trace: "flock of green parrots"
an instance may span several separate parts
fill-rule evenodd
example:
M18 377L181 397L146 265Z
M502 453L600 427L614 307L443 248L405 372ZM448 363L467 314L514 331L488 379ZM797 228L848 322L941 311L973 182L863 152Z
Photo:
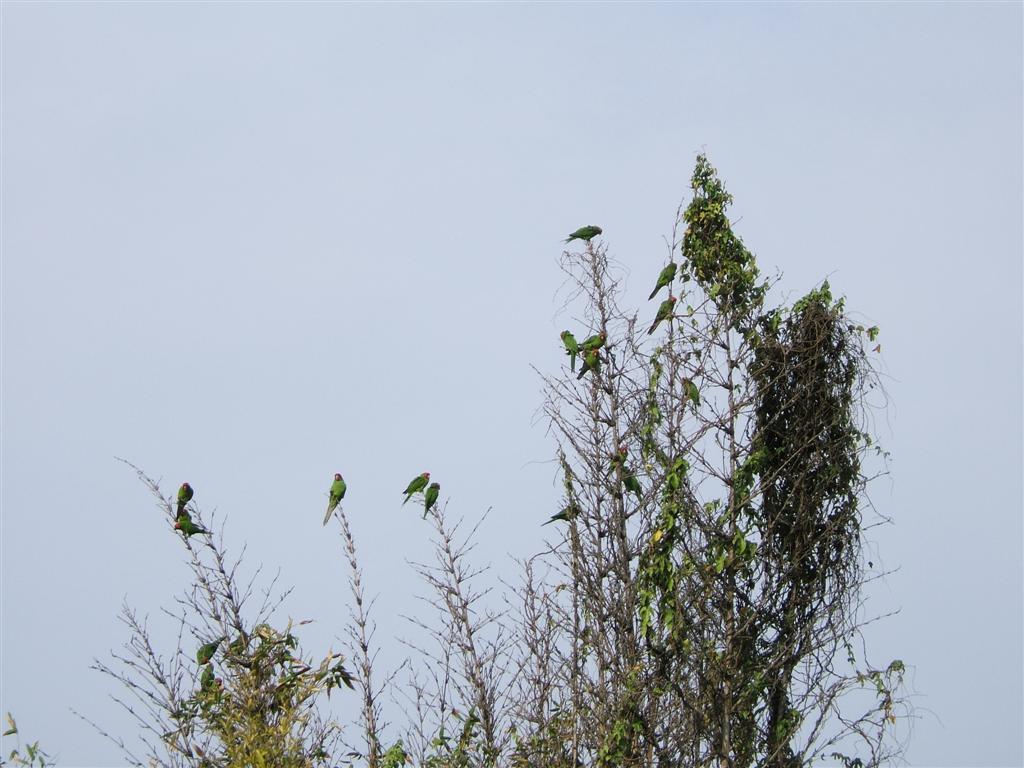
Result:
M601 362L599 351L606 345L607 337L603 331L579 342L569 330L564 330L560 336L570 361L571 370L575 373L577 357L582 357L583 362L576 379L581 379L588 371L599 371ZM177 499L177 513L174 527L187 538L196 534L209 534L207 530L193 522L186 508L194 493L187 481L179 489ZM430 482L430 472L423 472L412 480L405 489L403 507L415 493L423 493L424 518L437 502L440 490L439 482ZM329 500L323 523L325 526L346 494L347 486L341 474L336 472L329 493ZM670 287L676 275L677 264L672 262L662 269L648 300L652 300L663 287ZM670 289L670 297L661 303L648 333L652 334L661 322L672 317L676 300ZM565 243L578 239L589 243L592 238L603 233L599 226L590 225L581 227L569 235ZM639 495L640 491L639 482L631 472L624 470L624 484L626 489ZM547 521L566 520L572 516L571 510L564 510ZM613 460L613 465L617 463L624 465L625 448L620 448L620 452ZM216 646L211 643L210 656Z
M605 345L607 338L604 332L591 336L580 344L569 330L564 330L560 335L567 354L570 358L571 370L575 372L576 358L582 355L584 363L576 379L581 379L589 371L599 370L600 362L599 350ZM648 335L652 335L660 323L672 317L676 299L671 293L668 298L660 304L653 322L648 331ZM659 272L655 287L648 299L653 299L662 288L670 286L676 275L678 264L671 262ZM565 240L566 244L576 238L587 242L603 232L599 226L590 225L578 229Z
M193 522L186 508L189 501L193 498L194 492L189 483L185 481L179 489L177 496L177 510L174 528L188 538L196 534L209 534L210 532ZM417 493L422 493L424 498L424 520L439 498L440 484L436 482L430 483L430 472L424 472L412 479L403 493L405 497L402 506ZM341 474L336 472L329 490L329 499L326 514L323 520L324 526L328 523L335 510L346 494L347 486Z

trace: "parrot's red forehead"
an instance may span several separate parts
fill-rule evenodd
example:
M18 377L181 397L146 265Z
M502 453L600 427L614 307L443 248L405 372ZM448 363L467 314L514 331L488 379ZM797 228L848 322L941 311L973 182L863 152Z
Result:
M342 475L339 473L335 473L334 477L337 481L338 480L342 479Z

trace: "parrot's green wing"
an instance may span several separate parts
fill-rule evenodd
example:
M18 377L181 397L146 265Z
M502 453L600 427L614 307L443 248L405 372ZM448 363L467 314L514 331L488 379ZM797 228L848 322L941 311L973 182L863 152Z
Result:
M649 296L649 300L654 298L654 297L661 288L670 285L675 276L677 268L677 264L673 262L664 268L660 273L655 287Z

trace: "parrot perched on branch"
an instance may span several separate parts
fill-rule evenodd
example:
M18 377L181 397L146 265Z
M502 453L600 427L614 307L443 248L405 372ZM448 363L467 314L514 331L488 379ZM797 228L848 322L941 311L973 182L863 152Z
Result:
M624 444L618 447L616 452L611 455L610 466L608 473L609 476L613 475L617 469L625 470L625 461L628 455L628 449Z
M184 482L179 489L177 496L177 516L180 516L185 513L185 508L188 502L193 498L194 492L192 488L188 482Z
M413 479L408 485L404 492L405 498L403 502L403 506L414 494L423 490L428 484L430 476L430 472L424 472Z
M673 315L673 311L676 300L671 294L668 299L662 302L658 310L654 321L648 332L649 335L653 334L658 325L663 321L669 318Z
M439 495L440 487L440 483L434 482L430 484L425 493L424 504L424 513L423 518L425 519L431 508L436 504Z
M566 349L567 353L571 358L571 371L575 372L576 359L579 353L579 345L573 334L568 330L564 330L560 335L562 341Z
M571 503L554 515L541 526L546 525L559 521L572 521L579 513L579 508L575 503Z
M175 523L174 528L181 531L184 535L186 539L197 534L209 534L209 531L192 522L190 517L187 513L183 512L177 519Z
M212 665L204 666L200 679L200 691L204 694L209 694L221 688L223 684L221 680L214 675Z
M649 296L649 300L653 299L659 290L664 287L670 285L675 276L677 268L677 264L673 262L667 265L660 273L655 287Z
M600 370L600 358L597 350L591 350L585 353L583 365L577 377L578 380L582 378L589 370Z
M632 472L624 471L623 480L623 484L626 490L635 494L638 500L642 495L642 487L637 477Z
M601 234L603 230L599 227L594 225L590 225L579 228L571 234L565 241L566 244L575 239L579 239L588 242L594 237Z
M333 482L330 488L328 508L323 521L323 525L326 525L334 511L344 497L347 489L347 486L340 473L335 473Z
M580 351L584 353L597 350L601 348L605 345L607 338L607 334L603 331L594 335L593 335L582 342L579 346Z
M220 639L201 645L197 651L196 657L197 663L201 665L206 664L211 661L219 645L224 641L225 637L221 637Z

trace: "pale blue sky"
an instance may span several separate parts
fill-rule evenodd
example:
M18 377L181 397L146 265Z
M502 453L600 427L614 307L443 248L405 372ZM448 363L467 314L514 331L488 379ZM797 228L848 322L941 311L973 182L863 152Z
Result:
M331 473L344 471L370 592L379 592L380 639L410 632L394 614L416 610L410 561L429 555L418 517L398 507L400 487L423 468L441 482L452 511L473 516L493 505L477 555L510 575L509 557L535 552L556 497L537 374L560 365L557 257L565 234L583 223L601 224L613 254L631 271L630 295L642 304L665 255L663 242L699 151L706 151L736 199L737 228L766 272L783 271L782 289L798 295L827 277L855 310L880 327L891 409L877 427L894 460L871 497L896 525L877 531L878 561L899 570L872 592L873 609L902 611L868 633L877 658L907 660L920 710L907 757L914 766L1022 764L1022 4L884 4L410 5L3 2L2 9L2 705L66 765L120 765L119 753L69 712L71 706L130 736L133 727L106 698L115 689L87 666L127 638L116 617L122 599L155 615L186 584L181 552L139 484L113 456L125 456L173 488L187 478L202 505L229 514L229 540L296 586L289 613L318 619L303 635L308 650L325 650L344 620L343 571L336 538L319 527Z

